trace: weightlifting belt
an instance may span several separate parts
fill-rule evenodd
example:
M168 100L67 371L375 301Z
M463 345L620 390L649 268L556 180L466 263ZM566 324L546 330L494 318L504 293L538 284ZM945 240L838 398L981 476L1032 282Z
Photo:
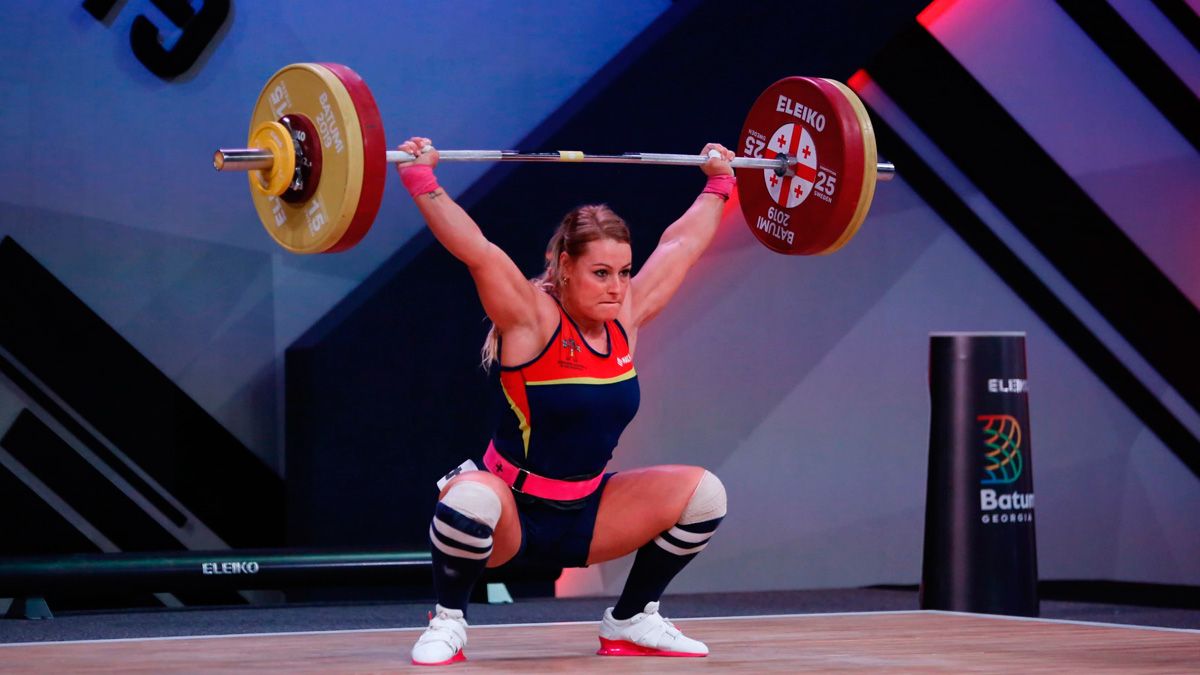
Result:
M556 501L571 501L585 498L594 492L599 486L603 478L602 474L589 479L577 481L552 479L534 474L517 466L502 456L490 442L483 458L484 464L488 471L502 479L515 491L539 498Z

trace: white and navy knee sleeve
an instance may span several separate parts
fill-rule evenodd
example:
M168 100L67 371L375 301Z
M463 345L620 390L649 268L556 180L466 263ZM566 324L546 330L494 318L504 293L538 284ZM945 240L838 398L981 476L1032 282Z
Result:
M691 556L704 549L726 513L726 492L720 480L712 472L705 471L691 498L685 507L677 524L667 531L656 537L654 541L657 546L670 553L681 556Z
M440 552L448 556L473 560L484 560L490 556L493 543L493 530L500 517L501 505L498 497L489 487L473 481L460 481L450 488L436 506L430 529L430 538L433 545Z

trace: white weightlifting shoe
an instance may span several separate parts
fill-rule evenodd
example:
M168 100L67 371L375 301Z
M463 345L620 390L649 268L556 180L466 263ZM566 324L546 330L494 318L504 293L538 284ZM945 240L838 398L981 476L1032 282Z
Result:
M436 604L436 615L431 615L429 625L412 649L412 663L416 665L446 665L466 660L463 648L467 641L466 630L468 625L461 610L448 609Z
M658 614L659 602L649 602L643 612L624 620L616 620L613 616L611 607L606 609L600 627L600 648L597 654L608 656L654 656L677 657L704 657L710 652L704 643L684 636L670 621Z

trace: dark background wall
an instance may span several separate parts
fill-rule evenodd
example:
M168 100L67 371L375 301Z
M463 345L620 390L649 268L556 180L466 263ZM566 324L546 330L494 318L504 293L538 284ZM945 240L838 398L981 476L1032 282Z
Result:
M348 63L373 87L392 144L419 132L446 148L695 152L709 139L733 145L749 107L765 86L786 75L813 74L848 81L872 110L882 155L898 163L899 178L881 187L861 233L834 257L779 257L754 242L735 206L673 305L645 331L637 359L645 403L619 448L616 468L663 462L703 463L725 479L733 506L721 540L678 581L678 590L738 590L913 582L919 577L928 416L925 370L929 331L1016 330L1027 332L1041 577L1200 584L1199 369L1191 348L1200 336L1197 119L1200 68L1195 7L1181 0L835 3L396 3L235 3L211 26L177 28L153 3L132 0L96 17L79 3L5 9L0 75L10 93L0 131L0 340L0 500L40 516L27 524L5 520L7 553L89 550L278 545L422 547L436 477L482 448L488 434L487 377L476 365L486 324L466 271L431 242L407 196L393 180L374 228L358 248L332 256L292 257L270 243L246 198L244 179L213 174L207 162L213 148L242 142L251 104L271 72L292 61ZM698 170L655 167L458 165L439 168L440 181L530 276L538 271L545 239L561 214L580 202L607 201L633 225L636 264L703 185ZM203 28L212 32L192 67L165 80L134 52L129 37L139 14L158 25L168 46ZM615 592L628 560L566 573L560 593Z

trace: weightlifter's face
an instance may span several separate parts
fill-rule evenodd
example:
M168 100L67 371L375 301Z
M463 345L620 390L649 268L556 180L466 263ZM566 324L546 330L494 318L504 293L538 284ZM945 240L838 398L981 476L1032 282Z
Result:
M631 245L607 238L590 242L578 258L570 259L564 252L560 265L567 270L569 280L562 288L564 299L572 310L593 321L608 321L616 318L625 299L631 276L632 258Z

